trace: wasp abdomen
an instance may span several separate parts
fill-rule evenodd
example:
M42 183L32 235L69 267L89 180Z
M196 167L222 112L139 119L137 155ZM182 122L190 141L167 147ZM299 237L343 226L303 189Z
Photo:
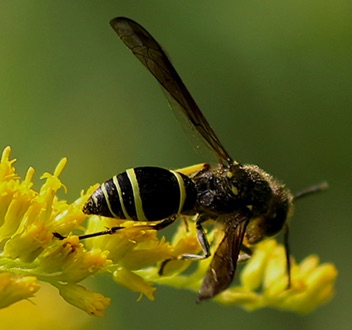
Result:
M178 172L156 167L136 167L128 170L103 183L92 195L88 200L83 209L84 213L93 214L123 219L129 219L143 221L161 220L194 208L196 202L197 196L195 185L190 178Z

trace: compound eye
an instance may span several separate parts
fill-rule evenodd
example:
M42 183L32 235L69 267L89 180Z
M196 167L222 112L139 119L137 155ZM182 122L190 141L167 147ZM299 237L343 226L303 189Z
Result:
M269 215L266 220L266 236L273 236L277 234L277 233L281 231L286 221L288 212L288 205L286 204L281 204L276 207Z

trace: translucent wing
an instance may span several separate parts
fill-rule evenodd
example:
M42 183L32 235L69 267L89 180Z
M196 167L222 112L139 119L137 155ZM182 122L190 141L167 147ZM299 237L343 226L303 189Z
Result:
M184 113L191 125L201 136L212 151L214 151L220 163L228 166L232 164L232 159L222 145L211 127L205 118L170 61L158 43L144 28L134 21L127 18L119 17L109 21L112 27L126 45L133 53L152 74L163 88L168 98L170 103L173 108Z
M223 291L229 286L234 279L238 258L246 229L250 218L246 215L242 215L237 212L226 224L225 234L214 255L200 289L197 301L199 302L203 300L211 298Z

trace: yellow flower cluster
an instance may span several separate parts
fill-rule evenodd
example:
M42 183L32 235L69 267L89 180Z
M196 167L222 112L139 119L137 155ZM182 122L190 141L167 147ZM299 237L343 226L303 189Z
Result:
M31 298L39 288L39 281L45 281L56 287L65 300L92 315L101 316L108 305L110 300L100 294L89 291L76 283L82 280L102 269L110 262L107 258L108 253L97 250L86 250L75 235L63 241L53 239L53 231L67 231L78 226L86 219L80 210L82 206L82 197L72 204L58 200L56 193L63 186L58 177L66 164L66 159L62 159L56 168L53 174L45 173L41 178L46 181L38 192L32 189L33 168L29 168L23 181L18 177L13 166L14 160L9 160L11 150L8 146L2 153L0 168L0 300L0 307L6 307L22 299Z
M65 188L59 178L67 159L60 160L53 174L45 173L41 178L45 180L39 191L35 191L32 186L34 170L30 167L23 181L18 177L13 166L14 160L10 160L11 149L7 147L3 152L0 165L0 307L4 308L20 300L33 297L38 290L40 281L47 282L57 288L61 296L69 303L95 316L102 316L110 300L99 293L93 292L78 283L98 272L107 274L117 283L154 301L155 288L153 283L197 291L209 264L210 259L197 262L195 270L184 272L192 263L188 260L171 261L167 266L162 277L158 273L162 261L175 258L185 253L199 253L200 249L192 219L181 221L171 242L157 236L157 232L144 224L95 216L88 217L81 212L85 201L96 187L92 187L71 204L59 199L56 194L60 188ZM329 300L334 292L334 283L338 272L332 264L319 264L318 257L310 256L298 265L292 259L292 287L286 291L287 279L283 247L277 244L274 239L258 244L252 257L243 267L239 277L240 283L231 287L216 297L215 300L226 305L238 305L250 310L267 307L303 313L308 312ZM82 241L70 232L80 230L83 234L96 232L121 224L126 228L114 234L92 238ZM209 239L215 242L219 241L221 231L213 230L208 233ZM54 231L64 235L69 234L67 238L61 240L53 236ZM86 227L81 225L87 219Z

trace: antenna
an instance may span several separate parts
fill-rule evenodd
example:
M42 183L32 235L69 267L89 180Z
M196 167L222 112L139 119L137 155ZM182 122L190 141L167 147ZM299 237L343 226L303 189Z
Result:
M327 182L325 181L320 183L309 187L299 192L294 195L293 200L296 201L296 200L311 194L322 191L327 190L329 186Z

